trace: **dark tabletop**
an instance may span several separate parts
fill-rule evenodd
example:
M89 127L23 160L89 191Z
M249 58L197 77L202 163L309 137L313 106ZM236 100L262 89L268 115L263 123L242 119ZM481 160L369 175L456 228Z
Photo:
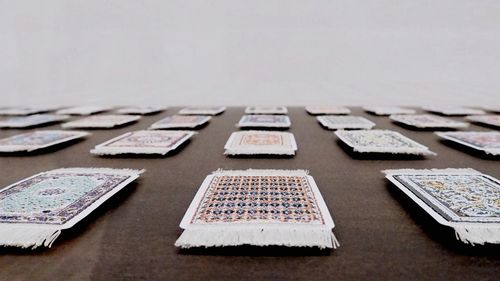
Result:
M332 132L321 128L313 116L308 115L303 108L289 108L292 125L290 132L294 133L298 146L297 156L290 158L230 158L223 155L223 146L243 113L244 108L230 108L223 114L215 117L179 152L166 157L122 157L107 158L90 155L89 150L98 144L127 131L144 129L164 116L174 114L179 108L172 108L163 113L144 117L136 124L116 129L90 131L94 134L81 142L50 152L29 156L0 156L0 188L37 173L61 167L103 167L147 169L138 181L118 194L70 230L65 230L51 248L32 251L13 248L0 248L0 280L7 280L202 280L324 280L328 279L349 280L383 279L388 280L500 280L500 246L469 246L457 241L452 230L439 225L415 204L385 180L381 170L396 168L472 168L500 179L499 161L443 143L430 131L414 131L391 123L388 117L380 117L364 113L361 109L354 109L353 115L365 116L377 124L376 128L393 129L427 146L439 155L421 159L387 157L358 158L338 143ZM245 247L187 250L180 250L173 246L182 231L178 226L189 204L206 175L219 168L230 169L265 168L280 169L307 169L316 181L336 224L334 232L341 245L337 250L330 250ZM0 130L1 138L30 130ZM490 130L473 124L468 130ZM56 124L42 129L61 128Z

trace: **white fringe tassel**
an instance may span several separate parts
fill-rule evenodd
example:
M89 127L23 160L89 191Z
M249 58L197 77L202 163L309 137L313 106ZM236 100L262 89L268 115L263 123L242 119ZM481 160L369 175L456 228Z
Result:
M255 149L257 150L243 149L239 149L235 148L237 149L226 149L224 153L226 155L236 155L234 156L241 155L291 155L295 155L295 150L291 149L287 150L261 150Z
M462 227L456 226L452 228L454 228L457 239L458 239L467 244L469 243L472 245L477 244L482 245L486 243L496 244L500 244L500 227Z
M0 224L0 246L9 246L14 247L29 248L34 249L40 247L40 246L51 247L52 243L57 239L62 230L56 227L51 227L9 224Z
M280 176L284 175L289 176L305 176L309 175L309 170L295 169L297 170L274 169L258 169L236 170L225 170L220 168L215 171L211 173L214 175L219 175L217 174L228 175L257 175L270 176L268 175L275 176Z
M319 247L320 249L329 248L337 248L340 244L330 229L320 228L309 229L307 228L296 229L280 228L276 229L260 228L253 229L245 228L210 228L192 228L184 230L182 234L175 243L175 246L183 248L202 247L217 247L246 245L263 246L269 246L273 245L277 246L298 247Z
M382 170L382 173L390 175L393 174L416 174L414 173L423 174L469 174L467 175L473 174L477 175L482 173L470 168L445 168L443 169L392 169Z

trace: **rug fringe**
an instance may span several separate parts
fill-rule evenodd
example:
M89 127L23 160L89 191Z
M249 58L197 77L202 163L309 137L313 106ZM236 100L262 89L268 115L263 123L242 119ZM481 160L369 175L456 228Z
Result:
M486 152L484 153L496 156L500 155L500 149L487 148L483 150Z
M238 227L219 228L203 227L194 227L185 230L175 243L175 246L183 248L202 247L218 247L248 245L261 246L269 246L306 247L317 247L321 249L328 248L335 248L339 247L339 243L331 229L314 227L313 229L305 227L301 228L260 228Z
M218 174L229 175L233 174L240 175L250 175L271 176L305 176L309 175L309 170L299 169L294 170L280 169L258 169L236 170L225 170L220 168L212 172L212 174Z
M34 249L43 246L50 248L52 244L59 236L61 232L61 229L57 227L50 227L34 225L1 224L0 225L0 246L9 246L14 247L29 248Z
M132 154L130 155L139 154L153 154L160 155L164 156L174 150L170 150L166 151L164 150L160 151L159 149L145 149L143 148L139 150L135 151L126 151L113 149L101 148L95 148L91 150L90 149L90 153L94 155L104 156L107 155L115 155Z
M456 226L454 227L456 238L467 244L471 244L472 245L477 244L482 245L486 243L496 244L500 244L500 226L492 227L466 227Z
M11 152L30 152L39 149L39 147L30 146L26 145L12 146L8 147L7 145L2 147L0 152L6 152L4 153Z
M139 170L134 169L118 168L108 168L78 167L73 167L69 168L62 168L51 170L44 173L59 173L66 172L70 173L89 172L114 173L132 174L136 174L138 175L143 173L147 170L143 169Z
M292 156L295 155L295 150L290 149L288 150L266 150L268 151L256 149L255 150L245 149L226 149L224 153L224 155L236 155L234 156L243 155L288 155Z
M431 151L427 148L405 148L407 149L400 148L396 149L386 148L375 148L377 149L369 148L357 147L353 147L354 152L365 153L379 153L400 154L422 155L432 156L437 155L436 153Z
M456 173L467 174L481 174L481 173L471 168L446 168L442 169L392 169L382 170L382 173L389 175L392 174L413 174L417 173L422 174L420 173L442 174Z

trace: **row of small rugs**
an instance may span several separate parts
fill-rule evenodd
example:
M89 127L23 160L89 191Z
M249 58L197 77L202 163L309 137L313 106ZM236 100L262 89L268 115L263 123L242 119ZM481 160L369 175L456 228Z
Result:
M23 117L0 120L0 128L23 128L58 122L65 121L72 115L89 115L109 110L109 107L85 106L59 110L52 114L39 114L39 110L28 108L0 109L0 115L28 115ZM456 121L442 117L426 114L416 114L416 110L398 107L364 107L365 111L378 115L386 115L398 123L419 128L462 128L467 127L469 123ZM122 125L136 121L141 117L127 116L125 115L146 115L160 112L166 109L161 107L141 106L118 109L114 114L86 118L63 124L67 128L83 127L102 128L109 128ZM332 119L333 115L348 115L351 111L347 107L335 106L307 106L306 111L312 115L328 115L317 117L322 125L331 129L357 129L370 128L374 126L373 122L361 117L343 118ZM244 126L253 126L251 116L258 126L267 127L276 127L285 128L290 126L289 121L285 116L275 116L274 120L270 115L285 115L289 111L283 106L250 106L245 109L246 116L241 121ZM486 115L484 110L456 107L426 107L425 110L442 115L459 116L465 116L468 121L486 125L500 127L500 120L498 115ZM223 113L226 107L188 107L180 110L176 116L185 115L217 115ZM259 114L263 116L252 116Z
M416 114L415 110L398 107L365 107L365 111L378 115L389 115L392 120L401 124L421 129L432 128L462 128L467 127L468 123L428 114ZM63 124L63 128L111 128L131 123L139 120L141 115L156 113L166 109L159 107L130 107L117 110L115 114L93 116L69 122ZM0 128L26 128L69 120L70 115L89 115L109 110L107 107L87 106L59 110L54 114L31 114L26 116L0 120ZM366 118L354 116L334 116L350 114L350 110L346 107L330 106L308 106L305 110L312 115L325 115L318 117L318 121L324 126L330 129L369 129L376 125ZM246 114L239 123L239 127L258 127L287 128L291 125L289 118L283 115L287 114L287 108L283 106L250 106L245 109ZM500 115L486 115L483 110L463 108L446 108L426 108L426 110L445 115L470 115L465 118L472 122L500 128ZM217 115L223 113L226 107L188 107L180 110L178 114L170 117L177 118L179 122L186 122L183 127L192 128L208 121L201 118L187 118L186 115ZM0 114L28 113L37 112L32 109L0 109Z
M0 115L18 115L22 116L55 111L55 114L66 115L89 115L114 110L114 108L109 106L79 106L67 108L59 109L51 107L40 107L36 108L28 107L10 107L0 108ZM158 106L129 106L120 108L115 111L118 114L145 115L158 113L167 109L166 107ZM245 113L250 114L287 114L287 107L250 106L246 108ZM216 115L221 113L226 109L223 107L186 107L179 112L179 114L205 114Z
M56 114L69 115L87 115L114 110L114 107L108 106L86 105L88 106L79 106L60 109L56 107L0 107L0 115L29 115L38 113L51 112L55 111ZM485 114L487 110L488 112L500 113L500 106L483 106L482 109L454 106L425 106L421 109L431 112L447 115L474 115ZM369 106L363 107L365 111L378 115L405 114L414 114L417 112L413 109L393 106ZM121 114L135 114L144 115L158 113L168 108L161 106L128 106L116 109L116 113ZM313 115L318 114L350 114L350 109L343 106L323 106L307 106L306 111ZM245 109L245 114L287 114L287 108L283 106L250 106ZM188 107L180 111L183 112L201 111L205 112L208 110L221 113L224 107Z
M95 146L91 153L98 155L139 154L154 154L165 155L178 148L196 134L194 131L176 131L140 130L126 133ZM352 131L340 130L335 132L335 135L356 153L431 155L436 155L425 146L395 131L387 130L360 130ZM233 132L230 136L224 147L226 155L276 155L293 156L297 150L297 144L293 134L288 132L264 131L245 131ZM49 130L40 130L0 139L0 153L29 153L71 142L86 137L90 133L79 131ZM500 132L436 132L438 136L491 155L495 157L500 155Z
M188 107L181 110L175 115L166 117L152 124L148 130L129 132L96 146L90 153L101 155L130 154L159 154L164 155L171 151L176 149L194 135L194 131L153 131L161 129L195 129L207 124L213 116L220 114L225 111L225 107L208 107L200 108ZM7 153L32 152L74 141L90 135L88 132L67 130L39 130L32 132L26 133L0 139L0 152ZM148 114L164 110L164 108L152 107L122 108L121 115L100 115L90 116L79 120L63 123L62 128L84 128L101 129L112 128L138 121L141 117L134 115L123 115L126 114ZM0 127L5 126L13 128L21 128L56 122L68 119L69 115L45 114L35 114L22 117L12 118L0 123ZM89 115L107 110L103 107L80 107L63 110L62 113L69 114Z
M225 108L221 107L212 108L184 108L176 115L166 117L154 123L146 130L128 132L96 146L91 152L97 155L140 154L156 154L165 155L178 148L195 134L193 130L207 124L213 116L222 113ZM293 156L297 150L297 144L292 133L280 131L271 131L271 129L288 129L291 125L290 117L279 114L287 113L286 107L248 107L236 126L242 129L261 129L259 130L247 130L232 133L224 147L226 155L282 155ZM427 147L395 131L371 129L377 124L363 117L346 115L320 115L315 118L324 128L335 130L335 135L356 153L406 154L415 155L435 155ZM51 147L86 137L89 132L65 130L40 130L0 139L0 152L6 153L15 152L30 152ZM460 144L490 155L496 156L500 155L500 132L496 131L473 132L457 131L435 132L440 138ZM453 129L466 126L468 124L438 116L426 114L399 114L388 117L396 121L417 128L444 128ZM133 115L96 115L62 124L63 128L110 128L136 121L141 117ZM43 115L37 114L24 117L15 117L23 121L14 121L20 126L38 124L60 118L65 115ZM331 107L314 108L308 107L307 111L316 115L325 112L348 113L347 108ZM500 115L490 116L473 116L476 117L496 117L496 125L500 126ZM396 107L382 112L397 112ZM160 129L190 129L188 130L169 130L163 131Z
M85 128L104 129L122 126L138 121L141 117L138 115L146 115L162 111L165 108L138 107L134 108L127 108L118 110L116 114L108 114L91 116L61 124L63 128ZM57 111L56 114L35 114L0 120L0 128L26 128L44 125L66 121L70 118L70 115L92 115L103 111L107 108L101 107L78 107ZM214 116L220 114L225 111L225 107L210 107L198 108L188 107L182 109L175 115L167 117L166 119L152 125L152 129L177 128L194 128L202 125L210 120L210 116Z
M334 134L355 152L362 153L401 154L424 155L436 155L425 146L393 130L371 130L377 125L364 117L354 116L323 115L316 118L322 127L331 130L336 130ZM496 131L444 131L435 133L438 137L474 149L483 153L496 156L500 154L500 132ZM452 130L467 127L468 123L457 121L439 116L427 114L397 114L388 117L399 124L404 124L405 127L419 129L447 129ZM481 121L486 124L500 128L500 115L491 115L487 116L471 116L470 118L477 118L476 121L480 122L480 118L484 117Z
M179 225L184 230L174 245L181 248L239 246L243 245L299 247L335 248L340 245L333 232L335 224L320 191L313 178L304 170L217 170L205 178ZM72 227L119 191L138 178L143 171L124 169L92 168L64 168L41 173L22 180L0 190L0 245L27 248L50 247L63 231ZM457 239L465 243L476 244L500 244L500 213L499 209L500 183L498 179L471 169L448 169L416 170L384 170L387 179L391 182L440 224L454 229Z

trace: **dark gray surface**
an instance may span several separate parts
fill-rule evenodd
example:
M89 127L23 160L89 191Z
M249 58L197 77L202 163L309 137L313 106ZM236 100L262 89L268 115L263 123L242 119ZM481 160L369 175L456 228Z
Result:
M162 280L191 280L195 279L240 280L282 279L293 280L407 279L422 280L464 279L475 280L497 280L500 275L500 248L496 246L469 246L456 241L453 231L437 224L416 205L384 180L380 170L394 168L428 168L469 167L500 178L499 162L443 145L431 131L414 131L392 124L387 117L379 117L363 113L359 108L352 114L364 116L375 122L378 128L394 129L422 143L438 154L434 157L401 160L394 158L355 159L338 144L332 132L324 129L302 108L290 108L291 130L295 135L299 149L295 158L249 158L245 159L229 158L223 155L223 146L243 112L243 108L230 108L223 114L216 117L180 152L169 157L151 158L132 157L124 158L104 158L93 156L88 152L93 146L127 131L146 128L164 116L175 113L177 109L146 117L134 125L112 130L92 130L93 135L84 141L51 153L30 156L0 157L0 186L5 186L36 173L60 167L106 167L147 169L138 182L102 206L87 219L62 235L51 248L34 251L0 247L0 280L135 280L139 279ZM334 231L341 244L340 248L330 251L298 249L245 247L208 250L180 251L172 245L181 233L178 224L205 176L218 168L231 169L264 168L287 169L308 169L317 183L336 224ZM0 137L12 135L26 130L1 130ZM468 130L489 130L473 124Z

